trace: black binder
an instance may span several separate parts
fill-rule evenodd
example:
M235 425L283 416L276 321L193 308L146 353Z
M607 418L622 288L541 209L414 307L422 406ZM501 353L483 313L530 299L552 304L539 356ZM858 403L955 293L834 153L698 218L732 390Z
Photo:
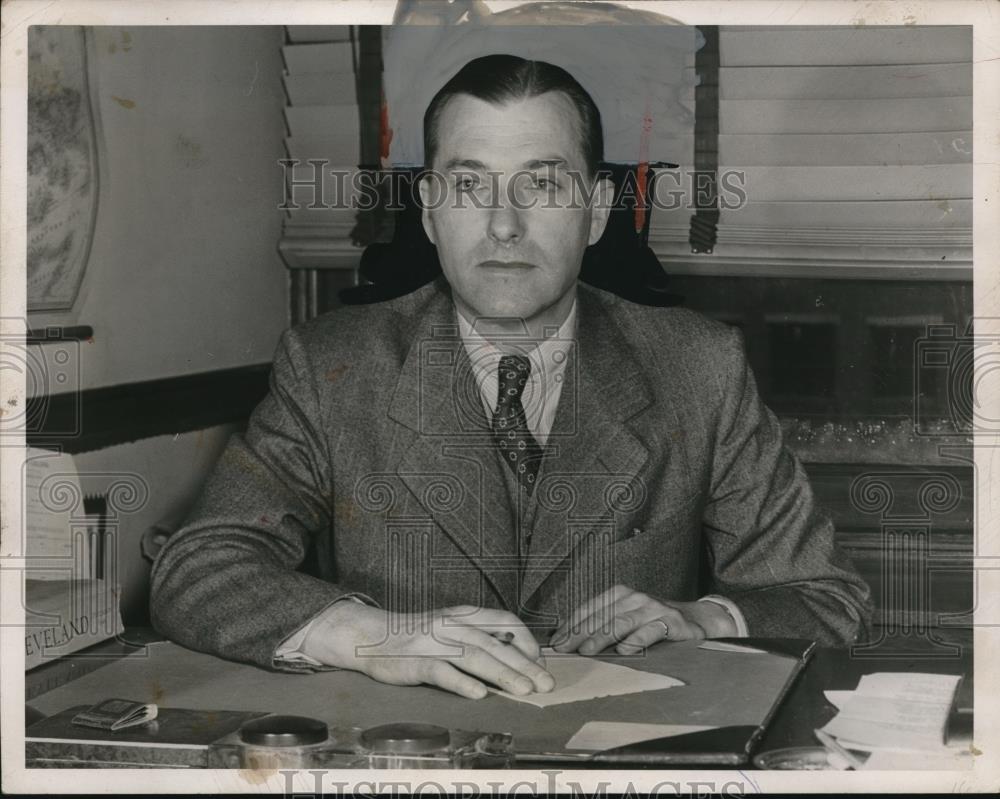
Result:
M816 646L815 642L799 639L714 639L764 650L769 654L792 659L793 666L784 685L773 699L773 704L759 724L722 726L714 729L636 743L599 752L591 758L591 763L608 768L660 768L684 765L714 765L739 766L748 764L753 752L778 708L812 655Z

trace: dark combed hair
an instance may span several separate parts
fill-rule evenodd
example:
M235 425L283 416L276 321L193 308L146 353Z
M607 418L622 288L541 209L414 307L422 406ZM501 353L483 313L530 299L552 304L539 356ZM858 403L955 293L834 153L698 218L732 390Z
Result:
M590 176L595 175L603 159L603 135L600 113L590 94L565 70L548 62L529 60L508 54L498 54L480 57L469 62L440 89L431 101L425 113L423 125L425 167L431 168L437 149L437 130L441 115L447 103L452 97L463 94L497 105L516 100L532 98L548 92L561 92L572 102L580 118L580 137L582 150Z

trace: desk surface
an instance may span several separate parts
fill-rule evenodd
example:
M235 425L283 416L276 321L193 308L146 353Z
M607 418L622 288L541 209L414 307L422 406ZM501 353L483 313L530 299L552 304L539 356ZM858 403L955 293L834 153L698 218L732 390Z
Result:
M365 726L403 719L431 721L459 729L504 729L514 733L516 740L531 741L531 751L558 751L567 738L567 716L494 696L473 702L427 687L401 688L381 685L362 675L346 672L328 672L309 675L271 673L251 666L232 663L163 642L123 657L121 644L108 651L113 660L106 665L32 699L30 707L46 715L111 696L150 701L166 707L296 713L321 718L334 726ZM587 719L716 725L757 724L767 711L765 695L778 690L787 673L779 664L772 668L749 667L753 655L715 653L707 673L703 652L694 660L692 643L655 646L646 662L620 661L638 668L673 674L688 683L688 688L591 700L580 717L569 720L569 735ZM958 705L972 707L971 652L950 658L921 656L893 657L853 657L847 650L819 649L776 715L757 750L816 744L812 730L826 723L837 711L823 698L823 689L853 689L862 674L880 671L913 671L966 674ZM739 677L752 671L757 677L752 685ZM664 697L655 702L649 700L661 692Z
M114 696L168 707L212 711L253 711L310 716L326 722L332 728L361 728L399 721L429 722L453 729L511 732L521 753L587 757L590 752L566 750L565 744L589 720L717 727L761 725L799 666L799 659L785 655L702 650L697 640L653 647L640 656L603 658L642 671L670 674L684 682L684 686L540 708L493 694L481 700L470 700L427 686L404 687L381 684L357 672L327 671L305 674L277 673L188 650L169 642L154 644L34 699L31 706L47 715Z

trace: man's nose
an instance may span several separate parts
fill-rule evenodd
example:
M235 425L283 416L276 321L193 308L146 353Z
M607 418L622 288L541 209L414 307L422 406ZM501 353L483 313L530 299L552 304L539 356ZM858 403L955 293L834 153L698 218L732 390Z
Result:
M497 200L496 204L490 211L488 233L491 239L500 244L511 244L516 243L523 237L523 221L519 209L512 203L510 198L504 197L502 192L497 193L501 195Z

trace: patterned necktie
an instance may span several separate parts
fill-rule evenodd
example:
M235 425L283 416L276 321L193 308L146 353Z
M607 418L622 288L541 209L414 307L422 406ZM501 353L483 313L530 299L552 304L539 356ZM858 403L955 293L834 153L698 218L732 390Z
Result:
M498 398L492 421L493 437L506 464L513 472L521 486L531 494L539 468L542 449L532 435L528 427L521 398L531 370L531 365L528 357L517 355L501 356L499 367Z

